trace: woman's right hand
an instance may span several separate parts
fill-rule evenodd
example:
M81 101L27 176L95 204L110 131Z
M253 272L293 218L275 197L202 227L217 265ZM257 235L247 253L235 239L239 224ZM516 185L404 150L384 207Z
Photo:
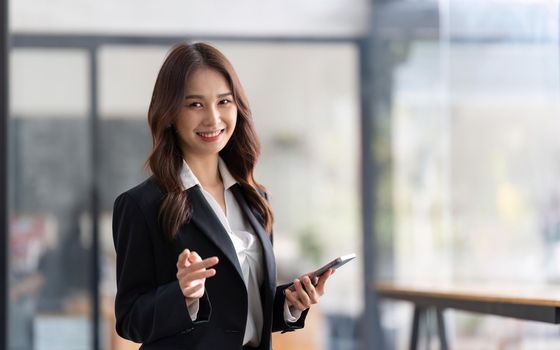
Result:
M205 288L205 279L215 275L216 270L210 267L215 266L219 261L217 257L212 257L202 260L201 258L196 252L185 249L179 256L177 262L177 278L179 282L181 290L186 300L188 305L203 296Z

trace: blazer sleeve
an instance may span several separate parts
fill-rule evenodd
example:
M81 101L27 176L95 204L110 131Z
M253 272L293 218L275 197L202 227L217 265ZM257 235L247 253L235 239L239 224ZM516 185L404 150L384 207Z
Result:
M284 307L285 299L284 290L290 286L290 283L288 283L277 287L275 296L274 300L273 321L272 330L273 332L282 331L282 333L294 331L303 328L305 324L305 319L309 311L309 309L304 310L299 318L296 322L292 323L286 322L284 318Z
M190 331L196 323L207 321L210 313L208 300L201 300L201 307L197 321L193 322L189 316L185 300L177 280L162 284L158 284L157 273L154 256L153 242L147 221L140 208L133 198L125 192L117 198L114 205L113 218L113 236L117 257L117 291L115 303L116 325L116 332L124 338L141 343L148 343L158 339Z

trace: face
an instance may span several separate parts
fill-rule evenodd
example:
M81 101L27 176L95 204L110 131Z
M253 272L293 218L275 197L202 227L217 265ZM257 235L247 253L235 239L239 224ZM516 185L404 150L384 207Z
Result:
M217 156L219 151L223 149L229 140L235 128L237 117L237 107L233 99L232 91L224 76L215 70L207 68L200 68L193 72L186 83L183 106L175 124L175 128L180 138L182 152L185 158L201 158L211 156Z

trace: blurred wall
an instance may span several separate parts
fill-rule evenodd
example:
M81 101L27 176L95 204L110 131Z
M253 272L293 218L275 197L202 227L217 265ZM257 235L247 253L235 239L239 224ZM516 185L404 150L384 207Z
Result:
M45 2L39 2L31 0L20 0L11 2L11 32L29 32L92 33L145 34L153 35L189 33L189 35L242 36L307 36L352 37L364 35L367 31L371 0L350 0L300 1L296 0L274 1L247 0L233 2L225 0L209 1L178 0L160 1L151 0L147 1L130 0L118 1L103 0L91 1L56 0Z

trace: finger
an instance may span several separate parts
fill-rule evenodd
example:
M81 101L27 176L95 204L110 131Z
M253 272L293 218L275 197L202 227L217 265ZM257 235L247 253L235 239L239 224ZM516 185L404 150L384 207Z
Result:
M177 267L178 269L184 267L187 261L190 254L190 252L188 249L184 249L178 257L177 263Z
M285 291L285 296L289 303L298 309L298 310L303 311L306 309L304 305L295 297L295 293L290 291L291 290L287 289Z
M317 284L319 279L320 278L312 273L308 273L310 274L302 275L299 279L303 281L305 277L309 277L312 281L312 283L315 287Z
M180 269L179 269L176 275L177 280L181 281L188 273L188 271L184 268Z
M329 269L328 271L321 276L320 277L316 286L315 287L316 290L319 295L320 296L322 296L324 294L326 282L329 278L333 274L335 270L333 269Z
M211 257L206 259L193 263L189 266L186 268L190 271L194 271L211 267L215 265L220 261L217 257Z
M187 271L192 272L202 270L204 270L215 266L218 262L219 261L217 257L212 257L192 264L186 268Z
M205 279L213 276L217 273L215 269L209 269L207 270L202 270L188 274L184 278L180 281L184 283L189 283L194 281L199 280Z
M181 281L186 278L186 276L195 272L199 272L208 270L204 267L206 266L210 267L216 264L217 262L217 258L213 259L209 257L209 261L205 262L204 264L198 263L192 264L186 267L180 268L177 273L176 276L179 281ZM193 280L193 278L189 278L189 280Z
M294 283L296 290L296 296L301 303L302 304L307 308L310 307L311 303L310 304L310 299L307 293L304 289L302 285L300 280L296 279Z
M320 277L318 282L315 288L320 297L321 296L324 294L325 286L326 282L330 276L334 273L335 270L334 269L330 269Z
M188 298L190 297L191 298L194 296L196 296L198 292L204 288L204 284L202 283L189 287L185 288L182 291L184 296Z
M188 258L189 262L194 263L202 260L200 256L196 251L192 251Z
M318 302L319 296L309 277L305 277L303 281L304 283L305 291L306 291L309 298L311 304L315 304Z

